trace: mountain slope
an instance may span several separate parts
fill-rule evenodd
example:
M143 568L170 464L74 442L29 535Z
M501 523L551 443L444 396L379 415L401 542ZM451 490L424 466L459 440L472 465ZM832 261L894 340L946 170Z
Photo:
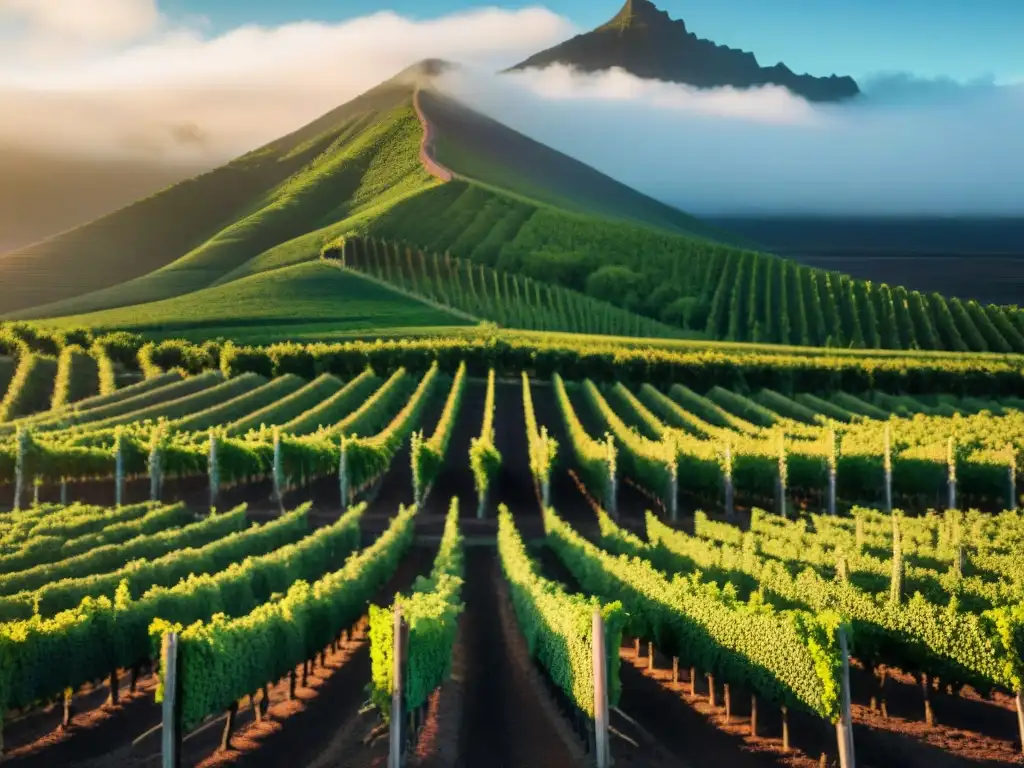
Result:
M258 274L224 285L208 288L182 296L138 306L113 309L88 315L66 317L49 324L59 327L95 327L177 335L200 330L211 336L252 329L262 336L271 328L285 335L298 335L312 327L325 326L337 333L423 327L457 326L471 324L465 319L381 286L352 272L340 269L326 261L318 260Z
M202 288L267 249L305 233L333 215L337 205L351 199L359 187L358 171L366 166L365 141L386 140L386 131L370 136L365 130L410 99L411 85L390 80L293 133L216 170L180 184L87 225L0 258L0 313L28 317L63 315L163 299Z
M575 213L622 220L680 234L707 238L724 242L742 242L740 238L637 191L562 153L556 151L435 91L426 90L420 92L420 102L425 116L437 133L434 142L437 160L460 177L541 203Z
M81 156L17 146L0 146L0 254L23 248L95 219L204 171L206 167L172 165L160 159L150 160L139 158L128 160L113 158Z
M619 67L639 77L687 84L702 88L729 86L747 88L771 84L783 86L811 101L838 101L858 96L859 88L853 78L832 76L821 78L793 72L781 62L771 67L761 67L753 53L715 44L688 31L683 20L674 20L648 0L626 0L625 6L608 23L534 55L511 69L543 68L555 64L569 65L589 73Z
M305 294L312 291L329 325L344 324L352 293L319 284L321 264L307 264L352 235L388 240L394 247L391 267L422 275L417 249L440 254L438 263L490 265L505 273L516 299L530 301L516 286L529 285L518 276L563 286L682 329L716 339L822 346L1024 352L1019 313L859 281L740 247L704 223L635 192L585 166L437 95L430 84L439 63L427 62L375 89L376 98L362 97L362 109L346 105L302 132L286 155L315 144L324 150L229 220L178 261L109 290L25 313L37 317L66 316L56 322L141 327L232 328L230 335L250 339L253 333L288 338L287 324L306 321ZM425 144L454 175L449 182L427 172L421 153ZM380 324L392 323L388 300L380 298ZM373 300L358 310L366 318L374 318ZM273 145L263 152L272 155L283 151Z

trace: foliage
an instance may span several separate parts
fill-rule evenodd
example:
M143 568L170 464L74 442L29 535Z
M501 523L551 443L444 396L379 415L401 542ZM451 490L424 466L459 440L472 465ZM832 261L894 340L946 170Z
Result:
M95 395L100 394L100 368L97 358L89 354L81 346L69 345L62 350L59 359L50 407L54 410ZM113 375L108 371L108 380Z
M246 615L232 618L220 614L185 627L180 623L157 618L149 628L156 648L167 631L179 632L179 696L184 730L189 731L211 714L227 710L231 703L279 678L324 648L346 628L358 619L369 599L390 577L413 541L415 508L402 508L387 530L368 547L353 554L340 569L329 573L312 583L302 580L293 582L283 597L260 605ZM162 688L158 693L158 700L162 700Z
M493 368L488 374L482 426L479 436L472 439L469 452L469 461L478 497L479 511L482 512L489 489L501 466L502 456L494 444L495 390L495 373Z
M0 423L45 410L50 406L55 386L58 364L56 359L34 353L21 355L13 377L0 404Z
M547 431L547 427L538 425L532 397L530 381L527 374L522 372L522 383L524 414L529 445L530 468L535 479L542 488L549 484L555 465L558 453L558 442L550 437Z
M339 259L346 268L398 287L411 294L475 318L492 321L506 327L539 330L672 338L680 335L679 330L620 308L611 303L529 277L499 272L490 267L435 253L425 254L422 250L407 248L389 241L346 236L344 240L325 250L325 256Z
M616 706L621 693L619 674L619 649L623 627L627 619L620 601L611 599L604 603L596 597L569 593L559 584L542 577L529 555L507 507L500 505L498 519L498 553L519 627L525 636L529 653L544 667L555 686L561 689L578 710L593 719L595 701L593 671L593 613L599 610L604 620L609 706Z
M433 432L429 438L424 438L422 431L413 433L411 440L411 458L415 500L421 505L432 486L443 464L459 413L466 382L466 368L463 363L456 372L443 411Z
M425 703L427 699L451 674L451 661L457 630L458 616L465 608L460 596L464 577L463 558L463 540L458 528L459 507L457 498L452 498L439 548L429 577L417 577L409 596L397 595L393 604L384 609L372 604L369 609L369 633L372 664L371 699L385 721L390 721L390 704L393 687L393 672L394 612L400 609L402 618L408 627L403 703L405 712L414 710Z

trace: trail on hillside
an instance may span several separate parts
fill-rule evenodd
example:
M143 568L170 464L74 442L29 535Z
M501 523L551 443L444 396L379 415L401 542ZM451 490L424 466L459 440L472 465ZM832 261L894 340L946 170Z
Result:
M429 174L443 182L448 182L452 180L454 175L449 169L439 163L433 156L433 144L434 138L432 128L422 110L420 102L420 89L416 88L413 94L413 104L415 112L421 124L423 131L420 148L420 161Z

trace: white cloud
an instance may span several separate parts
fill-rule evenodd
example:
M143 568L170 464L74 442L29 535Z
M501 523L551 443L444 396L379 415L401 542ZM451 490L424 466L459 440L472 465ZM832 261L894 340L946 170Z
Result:
M892 75L876 80L863 100L836 105L812 105L780 88L699 90L675 84L644 81L620 71L586 74L557 67L499 77L478 71L447 75L443 85L451 94L500 121L649 194L696 213L763 212L767 213L966 214L1024 214L1024 84L1000 86L988 80L964 84Z
M0 142L81 153L162 153L171 159L203 157L213 162L233 157L303 125L423 58L436 57L469 62L488 69L506 66L536 50L551 45L575 31L567 21L545 10L536 8L517 11L487 9L417 22L387 12L338 24L304 22L269 28L249 25L209 39L194 29L166 28L155 37L67 62L27 62L24 58L0 63Z
M22 56L55 58L71 56L94 47L135 41L155 31L163 20L154 0L0 0L0 25L16 27L16 42L6 47L6 59L13 53Z
M92 47L68 60L39 61L16 48L0 49L0 144L79 154L162 157L167 161L216 164L293 130L423 58L440 57L470 64L469 70L446 80L448 89L474 107L641 190L696 213L755 211L855 213L1024 213L1024 87L985 80L964 84L946 80L922 81L903 74L880 75L865 83L867 96L857 104L812 105L780 88L701 91L675 84L644 81L620 71L584 75L560 68L497 77L492 73L575 33L567 20L541 8L512 11L491 8L418 22L387 12L336 24L306 22L274 27L248 26L210 37L201 24L169 23L152 0L0 0L0 34L6 17L30 26L38 39L89 40ZM97 13L62 17L58 11L89 6ZM124 17L112 21L110 10L122 5Z

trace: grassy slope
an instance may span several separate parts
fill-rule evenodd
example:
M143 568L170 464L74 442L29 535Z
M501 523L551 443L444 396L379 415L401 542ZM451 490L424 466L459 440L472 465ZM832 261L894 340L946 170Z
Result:
M202 331L207 338L223 328L254 328L265 334L266 326L277 326L287 334L288 329L327 324L336 332L355 332L381 328L408 328L464 325L466 321L401 295L323 261L316 261L291 266L254 275L229 283L154 303L114 309L88 315L63 317L50 323L57 326L86 326L164 332L179 335L184 331Z
M568 156L554 150L485 116L470 110L451 99L429 91L423 91L420 98L422 109L437 133L436 158L463 178L570 212L630 222L674 233L745 245L741 238L643 194Z
M51 317L154 301L205 288L257 255L338 219L363 192L386 159L387 143L416 119L408 108L410 87L388 83L376 88L300 130L220 169L45 243L0 259L0 311L22 309L11 317ZM378 189L407 181L385 173ZM403 123L392 114L396 108L409 110ZM414 185L427 185L430 179L420 170ZM80 263L89 263L90 270L70 269ZM16 281L18 289L3 288Z
M63 322L145 327L164 334L172 322L187 337L209 327L250 342L282 338L332 338L402 327L436 328L449 320L399 320L385 306L380 323L335 319L326 308L295 313L290 306L270 306L252 316L246 308L226 310L189 294L212 285L224 289L220 301L229 301L236 281L316 259L323 246L350 233L374 236L460 257L580 290L651 317L735 341L776 341L795 344L880 344L879 317L890 321L881 291L869 295L862 284L851 294L835 278L827 283L812 271L737 247L743 244L706 224L629 189L587 167L450 101L422 92L421 104L436 131L439 159L460 177L444 185L427 175L418 162L421 129L411 105L412 87L408 80L395 79L302 130L303 141L291 139L286 156L294 157L329 139L329 148L181 259L149 275L103 292L35 311L34 316L78 315L100 309L132 306L120 314L100 313ZM266 295L271 303L299 294L278 286ZM285 269L273 278L278 281L298 280L304 272ZM150 303L183 295L170 317L164 305ZM272 145L248 159L281 154L285 148ZM821 315L821 305L840 306L844 316Z

